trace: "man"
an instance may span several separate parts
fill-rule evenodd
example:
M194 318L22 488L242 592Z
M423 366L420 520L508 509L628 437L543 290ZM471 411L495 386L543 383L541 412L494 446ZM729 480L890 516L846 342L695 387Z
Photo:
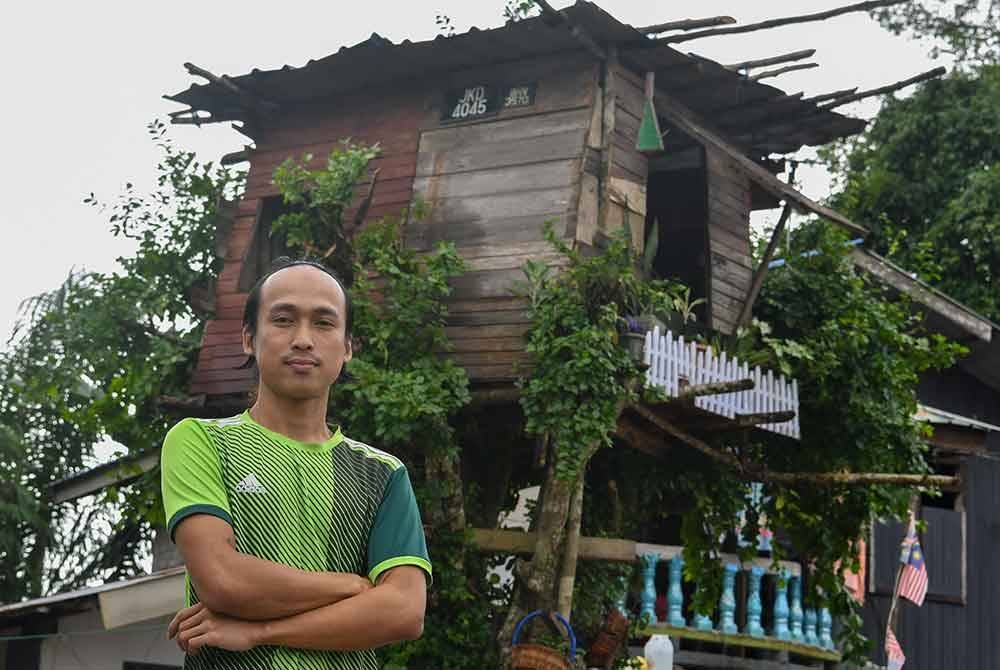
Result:
M169 530L187 566L187 604L169 625L168 633L186 653L185 669L310 668L364 670L377 668L374 647L421 636L430 566L419 513L406 469L394 456L347 438L326 423L329 390L352 355L350 301L339 280L323 266L299 260L277 268L261 279L249 294L243 317L242 347L260 371L256 402L248 411L226 420L183 419L167 434L162 454L162 489Z

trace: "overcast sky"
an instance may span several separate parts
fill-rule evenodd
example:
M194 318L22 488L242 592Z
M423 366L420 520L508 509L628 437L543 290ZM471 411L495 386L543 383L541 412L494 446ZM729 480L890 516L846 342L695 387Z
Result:
M436 35L435 14L448 14L459 33L470 26L491 27L502 24L503 0L419 0L354 3L336 2L190 2L179 0L166 4L114 1L84 3L40 1L8 4L0 30L0 62L5 63L0 106L0 172L2 261L0 265L0 339L8 339L20 300L58 286L72 268L113 271L116 257L129 252L131 246L111 236L106 219L80 201L90 192L111 201L127 180L145 188L152 183L157 155L146 134L146 123L181 107L160 97L187 87L193 80L181 66L188 60L219 74L242 74L254 67L298 66L378 33L394 41L430 39ZM788 74L768 81L788 92L818 94L855 86L870 88L933 68L925 46L888 34L864 14L852 14L823 22L688 42L679 47L725 63L770 56L804 48L815 48L821 68ZM669 20L727 14L744 23L831 8L848 0L701 0L694 2L643 0L600 0L601 7L626 23L645 25ZM171 134L180 145L196 151L206 161L240 148L246 139L224 124L201 128L175 127ZM828 180L820 171L799 168L806 194L821 198L828 193ZM875 101L840 109L868 119L877 110ZM569 4L564 0L552 1L557 8Z

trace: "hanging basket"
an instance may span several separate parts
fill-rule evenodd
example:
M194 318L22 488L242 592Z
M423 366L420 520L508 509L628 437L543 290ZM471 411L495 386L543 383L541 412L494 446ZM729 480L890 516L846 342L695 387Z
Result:
M544 610L537 610L527 615L520 621L515 629L512 641L511 664L512 670L570 670L575 657L576 649L576 640L575 635L568 621L557 613L553 614L565 628L570 644L570 649L568 657L564 656L559 652L543 645L531 644L520 644L519 640L522 629L526 622L535 617L546 614Z

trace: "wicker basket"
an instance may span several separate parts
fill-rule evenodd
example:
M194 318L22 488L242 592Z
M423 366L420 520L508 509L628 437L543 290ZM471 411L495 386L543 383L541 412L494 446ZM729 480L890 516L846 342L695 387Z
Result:
M524 624L531 619L547 613L542 610L536 610L526 616L517 624L512 640L511 665L512 670L570 670L575 657L576 647L576 640L575 635L569 623L559 613L554 613L555 618L565 627L570 643L570 651L568 657L548 647L534 644L522 644L518 642Z

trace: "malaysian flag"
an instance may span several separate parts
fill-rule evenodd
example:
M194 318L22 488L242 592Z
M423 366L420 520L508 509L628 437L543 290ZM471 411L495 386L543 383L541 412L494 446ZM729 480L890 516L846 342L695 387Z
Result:
M887 670L901 670L905 662L906 658L891 628L887 628L885 647L888 661Z
M914 519L911 515L907 535L903 540L900 560L903 565L899 581L898 594L919 606L923 604L928 588L928 575L921 547L916 532Z

